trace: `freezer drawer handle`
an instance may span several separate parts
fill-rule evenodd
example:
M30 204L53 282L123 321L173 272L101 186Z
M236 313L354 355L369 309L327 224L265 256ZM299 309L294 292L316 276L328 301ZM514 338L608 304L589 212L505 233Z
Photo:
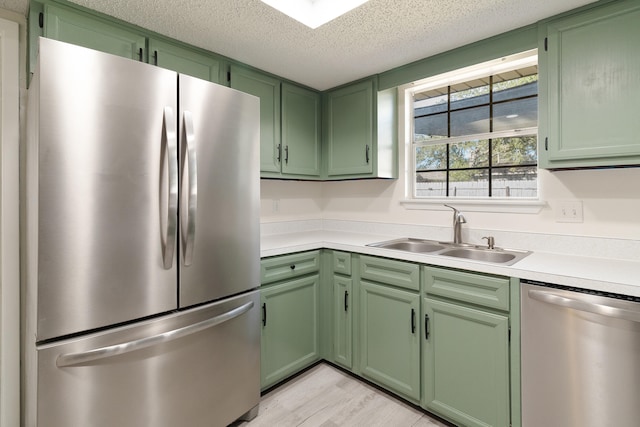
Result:
M183 208L183 212L186 212L186 230L182 230L183 240L184 262L184 266L190 266L193 260L194 244L195 239L197 202L197 164L194 127L192 113L185 110L183 114L184 124L184 141L182 155L182 176L184 182L185 165L188 169L188 187L186 204ZM184 220L182 224L184 227Z
M164 269L168 270L172 268L176 242L177 224L178 196L178 166L177 145L176 124L173 109L167 106L164 109L164 139L163 143L166 144L166 149L168 173L168 201L167 214L164 233L161 237L162 242L163 262Z
M600 315L627 320L635 322L640 322L640 311L635 311L599 304L587 302L582 300L569 298L547 291L531 289L528 292L530 298L543 302L568 308L576 310L588 312Z
M94 361L111 357L166 343L207 329L233 319L247 312L254 306L254 301L250 302L217 316L198 323L156 335L133 341L95 349L79 353L71 353L58 356L55 364L59 367L64 367L81 366Z

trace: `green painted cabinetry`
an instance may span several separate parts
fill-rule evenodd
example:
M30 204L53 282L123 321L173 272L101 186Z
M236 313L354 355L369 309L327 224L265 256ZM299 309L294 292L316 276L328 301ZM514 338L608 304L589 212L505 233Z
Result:
M321 100L320 93L287 83L282 83L281 110L282 114L281 139L281 149L283 150L281 166L283 175L292 175L314 177L319 177L321 164Z
M260 160L261 176L265 178L320 178L320 100L319 93L281 81L266 74L239 66L234 65L230 66L230 87L260 97L261 124Z
M419 265L365 256L360 256L361 278L359 282L359 314L358 337L359 361L358 374L415 403L420 402L420 297L418 292L407 290L406 286L396 287L398 283L404 284L411 281L410 277L414 269L419 269ZM374 274L369 275L373 280L365 279L365 271L373 266L377 259L381 263L376 267ZM418 274L415 279L418 284Z
M262 274L261 300L262 318L261 362L261 385L262 389L272 386L320 359L319 340L319 288L320 284L319 263L319 251L303 253L265 259L261 260Z
M259 72L231 64L230 71L230 87L260 98L260 172L269 172L279 174L281 170L282 156L280 126L280 90L281 82L277 79Z
M601 6L540 24L539 51L540 78L539 157L540 168L563 168L640 165L640 121L637 114L640 109L640 56L637 49L640 39L640 2L633 0L607 3Z
M132 59L146 61L146 38L143 34L129 30L111 22L64 7L45 3L43 13L43 33L45 37Z
M223 82L225 64L221 57L187 45L157 36L151 36L136 28L106 17L70 6L49 2L41 3L33 1L30 7L30 63L32 67L36 57L36 38L41 36L136 60L149 63L181 73L217 83Z
M332 358L333 362L349 370L353 369L353 336L354 320L355 298L352 275L352 258L351 253L338 251L331 251L331 266L330 273L333 279L333 299L331 308L333 320L332 343Z
M382 92L377 92L377 78L370 78L365 80L329 91L324 94L324 108L323 161L324 169L323 178L328 179L371 178L397 178L397 139L396 94L395 89Z
M465 272L433 267L423 267L424 296L423 300L424 322L422 369L423 407L457 424L472 427L508 427L511 421L510 390L510 359L509 328L510 282L508 278Z
M199 52L195 50L187 49L182 46L162 40L153 38L149 38L149 63L184 74L220 84L226 84L224 73L224 64L222 60L212 55Z

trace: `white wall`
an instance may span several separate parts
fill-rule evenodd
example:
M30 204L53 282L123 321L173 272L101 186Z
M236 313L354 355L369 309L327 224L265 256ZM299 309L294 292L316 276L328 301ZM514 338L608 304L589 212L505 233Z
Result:
M559 172L539 171L539 188L541 200L548 204L537 214L464 212L468 222L465 227L481 229L614 238L640 240L640 168L564 171ZM398 202L405 197L405 160L403 95L399 99L399 163L400 177L396 180L364 180L333 182L262 181L262 222L300 218L315 218L442 226L450 225L451 215L450 211L428 210L407 210ZM582 223L562 223L556 221L557 202L566 200L582 200L584 219ZM277 213L273 209L273 200L279 200Z

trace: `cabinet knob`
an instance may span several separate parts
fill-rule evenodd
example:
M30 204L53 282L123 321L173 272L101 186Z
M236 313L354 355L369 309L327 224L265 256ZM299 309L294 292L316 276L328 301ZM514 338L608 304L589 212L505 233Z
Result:
M290 269L293 270L295 270L296 267L294 263L293 265L290 265Z

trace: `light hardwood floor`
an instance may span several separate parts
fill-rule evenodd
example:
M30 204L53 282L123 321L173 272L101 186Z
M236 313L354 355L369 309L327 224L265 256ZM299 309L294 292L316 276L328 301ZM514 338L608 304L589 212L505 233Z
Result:
M261 400L259 414L252 422L233 423L234 427L278 427L301 426L307 427L320 426L325 427L350 426L421 427L446 427L447 425L430 417L422 412L364 383L325 363L321 363L290 381L264 395Z

